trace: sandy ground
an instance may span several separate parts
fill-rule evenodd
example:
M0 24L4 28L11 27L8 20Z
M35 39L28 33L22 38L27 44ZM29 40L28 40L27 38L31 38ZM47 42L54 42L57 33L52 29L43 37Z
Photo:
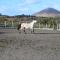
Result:
M39 31L35 31L36 33L32 34L29 32L28 34L24 34L23 31L20 35L19 32L17 30L13 29L3 29L5 30L1 29L0 30L0 34L1 32L0 37L0 60L60 60L60 31L40 31L38 34L37 32Z

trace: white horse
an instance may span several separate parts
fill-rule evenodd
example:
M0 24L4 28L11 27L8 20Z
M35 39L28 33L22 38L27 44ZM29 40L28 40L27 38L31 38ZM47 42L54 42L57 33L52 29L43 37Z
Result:
M29 29L33 30L33 26L35 22L36 23L38 21L34 20L33 21L29 23L25 22L27 23L21 23L21 29L20 27L21 31L23 28L25 33L25 29ZM31 32L32 32L32 31L31 30Z
M25 29L24 28L26 29L31 28L29 29L33 29L34 22L35 23L38 21L34 20L32 22L28 23L22 23L21 25L21 29Z

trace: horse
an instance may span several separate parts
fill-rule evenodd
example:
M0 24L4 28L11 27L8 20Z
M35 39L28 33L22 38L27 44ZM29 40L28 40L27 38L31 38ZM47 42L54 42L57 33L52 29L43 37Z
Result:
M27 23L21 23L21 25L19 29L22 29L20 30L24 29L24 33L26 29L31 29L32 31L30 32L34 32L33 26L35 22L36 23L38 21L34 20L33 21L29 23L25 22Z

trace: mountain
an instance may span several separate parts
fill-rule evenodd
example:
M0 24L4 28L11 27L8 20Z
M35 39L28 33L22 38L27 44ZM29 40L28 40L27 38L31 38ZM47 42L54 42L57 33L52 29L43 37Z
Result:
M41 11L34 14L32 15L37 16L48 17L55 17L60 16L60 11L57 10L53 8L48 8L44 9Z

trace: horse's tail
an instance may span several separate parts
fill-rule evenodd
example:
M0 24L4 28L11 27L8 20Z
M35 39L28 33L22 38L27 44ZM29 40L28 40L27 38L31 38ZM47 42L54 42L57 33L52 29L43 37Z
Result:
M21 27L21 24L19 24L17 28L18 31Z

